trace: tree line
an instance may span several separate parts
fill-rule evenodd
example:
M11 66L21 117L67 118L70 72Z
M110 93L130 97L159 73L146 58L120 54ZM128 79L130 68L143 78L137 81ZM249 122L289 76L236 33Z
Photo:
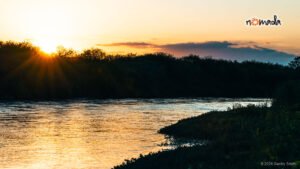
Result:
M296 58L289 66L261 63L253 61L249 61L240 63L235 61L216 60L192 55L179 58L176 58L171 55L163 53L158 53L139 55L134 54L122 55L108 55L100 49L89 49L79 53L70 49L60 48L56 53L51 55L43 53L40 49L28 43L0 42L0 99L54 99L77 98L160 98L183 97L272 97L280 85L294 81L300 80L299 59Z

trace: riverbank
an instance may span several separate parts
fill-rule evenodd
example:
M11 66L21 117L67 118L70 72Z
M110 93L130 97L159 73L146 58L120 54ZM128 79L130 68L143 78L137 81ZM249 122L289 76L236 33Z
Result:
M135 159L125 161L122 165L115 167L115 169L151 169L155 168L172 169L178 168L182 169L195 168L207 168L239 169L241 168L246 169L275 167L288 168L299 168L300 152L300 147L298 143L300 142L300 112L297 110L292 110L285 108L280 108L261 106L237 107L227 111L212 112L196 117L182 120L175 124L162 129L158 132L177 138L190 138L202 140L210 140L209 144L203 146L185 147L174 150L155 153ZM274 165L283 162L281 166Z

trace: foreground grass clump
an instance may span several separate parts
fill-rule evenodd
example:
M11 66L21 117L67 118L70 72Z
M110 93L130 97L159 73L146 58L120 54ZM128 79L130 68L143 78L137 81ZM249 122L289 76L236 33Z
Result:
M152 154L136 159L129 160L114 169L150 169L154 168L173 169L191 169L193 168L198 169L221 168L226 169L265 168L260 162L292 162L293 166L281 166L281 168L293 168L300 167L300 164L296 165L297 161L299 162L300 158L300 111L292 111L288 109L276 109L263 106L259 107L251 106L234 109L222 112L212 112L196 117L179 121L178 123L161 129L160 133L166 134L175 137L192 138L210 140L210 143L204 146L200 146L185 148L181 148L174 150Z
M201 116L187 119L181 120L175 125L168 126L163 128L159 131L160 133L170 135L170 136L191 138L202 139L210 139L208 140L227 137L229 133L232 136L236 136L241 134L241 136L251 134L253 128L258 128L264 125L259 123L261 119L265 116L269 108L263 106L261 107L249 106L246 108L241 108L235 109L228 111L218 111L210 112ZM243 133L237 133L242 132Z
M240 167L252 169L257 164L253 164L248 161L249 157L250 158L249 154L245 153L236 153L228 151L227 153L223 147L202 146L192 147L179 148L175 150L156 153L147 155L148 156L142 156L138 159L128 160L119 166L115 167L115 169L195 169L200 169L205 168L205 169L228 168L236 168Z

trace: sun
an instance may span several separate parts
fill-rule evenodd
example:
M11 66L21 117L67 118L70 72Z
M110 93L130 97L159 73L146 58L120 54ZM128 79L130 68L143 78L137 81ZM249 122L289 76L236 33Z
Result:
M59 44L56 40L48 38L44 38L46 39L40 39L34 40L34 44L41 48L42 51L49 54L56 52L57 48L59 45Z
M70 4L63 3L60 5L51 1L46 1L50 3L42 3L32 4L21 14L25 15L21 17L23 25L22 29L23 33L26 38L31 40L33 44L40 47L43 52L51 54L56 51L57 47L61 45L66 45L66 41L69 41L75 35L74 32L75 18L72 14L74 14L71 9L66 6Z

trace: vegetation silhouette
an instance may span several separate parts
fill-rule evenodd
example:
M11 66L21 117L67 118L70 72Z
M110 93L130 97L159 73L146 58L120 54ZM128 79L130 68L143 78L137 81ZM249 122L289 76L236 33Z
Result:
M193 55L180 58L176 58L168 54L163 53L159 53L139 55L132 54L126 55L108 55L99 49L89 49L79 53L71 49L67 49L60 47L56 53L50 56L42 52L39 48L27 43L5 42L0 42L0 99L54 99L77 98L134 98L191 97L272 97L277 87L283 83L299 79L299 69L279 65L260 63L252 61L240 63L232 61L219 60L215 60L208 58L202 58Z
M300 67L300 55L298 58L297 56L294 60L289 63L289 67L293 68L294 69L299 69Z

